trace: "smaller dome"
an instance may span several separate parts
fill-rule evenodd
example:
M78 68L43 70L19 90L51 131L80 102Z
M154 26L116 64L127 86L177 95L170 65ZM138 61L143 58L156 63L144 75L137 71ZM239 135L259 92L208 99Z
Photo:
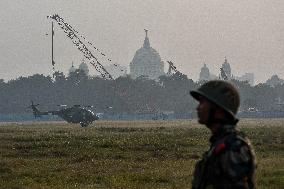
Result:
M86 75L89 75L89 71L88 66L84 61L84 59L83 59L81 64L79 65L79 69L84 71Z
M205 63L204 65L201 69L201 72L205 73L209 73L209 70L207 66L206 65Z
M72 65L69 70L69 74L72 73L73 73L77 70L76 69L73 64L73 63L72 61Z
M205 63L204 65L201 69L201 71L199 76L199 80L202 81L206 81L210 80L210 73L208 68Z
M222 67L226 67L230 68L230 64L228 62L226 57L225 56L225 60L223 64L222 63Z
M222 67L228 77L231 78L231 69L230 65L227 60L226 56L225 59L225 60L223 64L222 63Z

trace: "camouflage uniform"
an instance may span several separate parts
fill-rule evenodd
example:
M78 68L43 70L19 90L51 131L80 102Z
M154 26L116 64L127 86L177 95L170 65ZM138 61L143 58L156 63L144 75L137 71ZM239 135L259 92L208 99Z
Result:
M192 185L192 189L207 189L211 188L224 189L251 189L255 188L254 177L254 171L256 166L254 152L251 146L250 142L244 135L244 134L235 129L235 125L224 125L218 129L217 132L212 135L210 139L211 146L209 150L203 154L203 158L196 165L194 173L194 177Z

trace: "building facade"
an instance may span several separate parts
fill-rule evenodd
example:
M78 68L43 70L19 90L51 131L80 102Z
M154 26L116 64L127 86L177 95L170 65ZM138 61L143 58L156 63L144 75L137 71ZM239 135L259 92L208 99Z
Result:
M252 73L245 73L245 74L239 77L234 78L240 81L244 81L248 82L252 87L254 84L254 74Z

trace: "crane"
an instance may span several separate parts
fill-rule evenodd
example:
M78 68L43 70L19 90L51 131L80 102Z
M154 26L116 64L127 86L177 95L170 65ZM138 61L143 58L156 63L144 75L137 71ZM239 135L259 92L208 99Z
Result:
M176 65L175 67L172 61L167 61L169 65L169 66L167 74L170 75L172 74L172 71L176 72L174 73L180 72L176 69Z
M64 19L57 14L49 16L46 17L49 18L57 22L57 23L60 27L67 35L68 38L72 40L73 44L77 47L78 50L82 52L85 58L88 59L90 64L95 67L96 70L100 73L103 78L113 80L113 78L110 73L109 73L92 53L84 43L82 39L82 37L85 41L85 38L79 35L77 31L70 25L66 22L65 23ZM102 52L101 55L105 56L104 52L103 54ZM89 41L88 44L90 44L92 45ZM54 62L52 62L53 64L54 67ZM97 50L99 49L94 48ZM111 61L110 59L107 60Z
M183 74L181 72L177 70L176 65L175 67L172 61L167 61L169 65L168 72L167 73L168 75L172 75L172 71L174 71L178 76L179 74L179 76Z

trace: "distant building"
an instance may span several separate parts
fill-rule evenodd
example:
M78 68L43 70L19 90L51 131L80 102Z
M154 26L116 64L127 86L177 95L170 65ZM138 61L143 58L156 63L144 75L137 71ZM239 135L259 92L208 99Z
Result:
M252 73L246 73L243 75L239 77L238 76L234 76L231 71L231 67L226 57L225 58L224 62L221 67L225 74L228 80L235 79L241 81L247 81L252 87L254 84L254 74ZM219 77L215 75L210 73L209 69L205 63L204 65L201 69L199 76L199 81L204 81L220 79L225 79L222 76L222 74L219 75Z
M85 62L83 58L81 65L80 63L79 68L75 68L73 63L72 61L72 65L69 69L69 76L70 74L70 73L74 73L77 69L84 71L84 72L88 77L89 75L89 70L88 66Z
M205 63L201 69L199 76L199 81L206 81L219 79L219 77L211 73L210 72L210 71L206 64Z
M70 73L74 73L76 71L76 67L75 69L74 65L72 61L72 65L69 70L69 76L70 74Z
M201 69L199 76L199 81L206 81L210 80L210 73L208 68L205 63L204 65Z
M243 81L247 81L252 87L254 84L254 74L252 73L245 73L245 74L239 77L235 77L236 80Z
M266 85L267 84L273 87L277 85L281 85L284 84L284 80L279 78L278 75L273 75L271 78L266 81Z
M226 57L225 56L225 60L223 64L222 63L222 68L224 71L229 80L232 78L231 72L231 68L229 63L228 62Z
M137 50L130 64L130 75L132 78L136 78L140 76L145 76L151 79L157 80L160 76L165 74L164 69L164 62L160 60L162 59L161 58L158 52L150 46L149 38L148 38L147 34L147 30L145 30L146 34L146 36L144 42L143 47Z
M126 76L127 74L127 68L124 66L122 66L118 64L112 64L108 66L104 66L104 67L114 79L115 79L122 76Z
M84 71L87 76L89 76L89 70L88 66L85 62L83 58L82 61L83 62L79 65L79 69Z

